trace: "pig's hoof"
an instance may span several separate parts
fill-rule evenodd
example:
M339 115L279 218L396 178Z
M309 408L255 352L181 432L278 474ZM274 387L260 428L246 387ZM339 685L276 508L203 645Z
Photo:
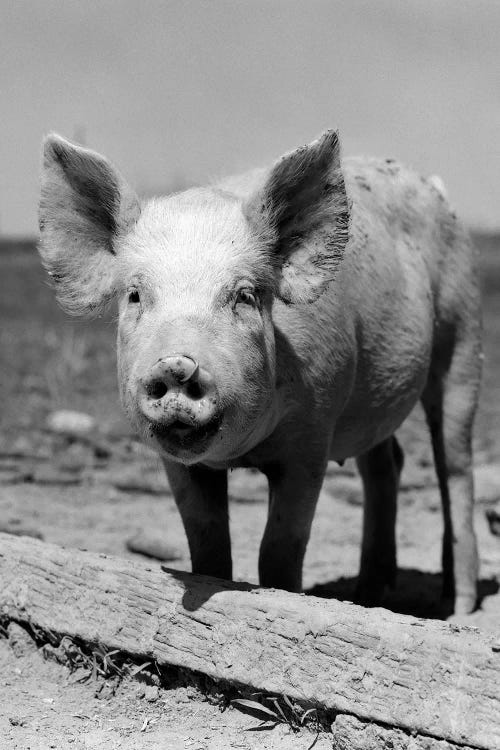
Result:
M466 615L472 613L476 609L477 605L477 600L475 594L469 594L467 595L460 595L455 598L454 607L454 615Z
M354 602L363 606L369 607L380 606L387 588L392 589L396 586L397 568L393 558L383 565L378 564L375 570L373 566L371 568L366 565L362 565L356 588Z
M355 603L365 607L372 607L379 606L383 598L386 587L385 581L381 579L372 579L364 581L359 581L356 588L354 600Z
M451 622L455 622L459 623L464 621L464 616L468 615L475 611L477 607L477 599L475 594L468 594L464 595L460 595L454 598L453 596L443 597L441 603L440 613L443 618Z

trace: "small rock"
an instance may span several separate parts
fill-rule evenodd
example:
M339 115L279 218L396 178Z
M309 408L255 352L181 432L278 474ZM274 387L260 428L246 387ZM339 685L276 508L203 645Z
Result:
M140 493L156 495L165 495L169 493L163 481L157 481L143 477L131 476L117 476L112 479L113 486L123 492L132 493Z
M104 497L105 502L114 503L121 503L123 500L123 494L111 486L110 488L106 490Z
M41 540L45 539L44 538L43 534L37 529L33 527L27 526L21 523L17 524L17 523L8 522L7 524L0 524L0 532L18 536L27 536Z
M361 492L354 490L354 491L346 493L345 497L343 498L345 502L349 505L357 507L363 505L363 496Z
M474 477L475 493L476 497L479 502L487 502L492 503L499 499L500 473L500 464L492 464L476 465L474 472Z
M13 651L15 656L19 658L37 650L34 640L26 630L15 622L10 622L7 628L8 638L9 644Z
M57 460L57 465L60 470L70 473L78 473L93 463L93 457L88 447L79 443L72 443Z
M31 458L33 454L34 450L32 442L25 436L21 435L14 442L11 447L10 455L22 458Z
M107 680L101 684L101 686L97 689L95 693L95 697L101 700L109 700L115 695L117 687L117 683L112 680Z
M82 738L83 743L83 747L87 748L90 750L104 750L102 749L110 750L111 747L117 747L117 741L105 729L93 729L84 734Z
M39 392L43 394L47 394L47 382L45 378L40 375L34 374L27 374L23 379L23 388L28 391L33 392Z
M500 512L495 509L487 509L485 512L486 518L488 522L490 532L494 535L500 537Z
M45 485L52 485L65 486L79 484L81 481L81 475L71 472L60 471L50 466L44 466L36 469L34 473L33 480L36 484Z
M26 726L26 721L24 718L10 717L9 716L9 721L12 726L17 726L22 727Z
M0 484L3 485L19 484L22 483L32 481L33 477L33 471L28 469L16 469L11 471L1 471L0 476Z
M0 457L0 474L9 473L18 469L18 462L10 459L4 459Z
M140 532L126 541L126 546L128 550L137 553L156 559L164 561L171 561L180 559L183 557L182 553L179 549L165 541L161 536L146 532Z
M94 455L95 458L103 461L108 459L112 456L113 452L111 446L107 443L101 440L102 441L94 441L91 443Z
M145 699L149 702L157 702L159 695L159 690L157 686L149 685L145 687L144 695Z
M47 419L47 428L54 433L67 435L76 438L86 436L96 428L96 423L94 418L87 414L70 410L59 410L50 414Z

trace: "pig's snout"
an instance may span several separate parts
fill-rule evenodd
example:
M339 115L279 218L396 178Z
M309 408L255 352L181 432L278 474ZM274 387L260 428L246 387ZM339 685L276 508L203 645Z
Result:
M198 362L189 356L183 355L174 355L159 359L142 381L143 385L148 396L154 400L161 399L173 388L184 387L184 390L194 397L201 395L201 375Z
M194 359L188 355L175 354L158 360L140 382L139 404L142 412L156 432L170 438L186 440L188 435L194 439L197 435L202 436L207 429L219 424L219 398L213 376Z

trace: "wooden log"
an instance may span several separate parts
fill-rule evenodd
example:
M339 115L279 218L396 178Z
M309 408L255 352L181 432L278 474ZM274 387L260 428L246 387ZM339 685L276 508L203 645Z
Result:
M349 603L287 593L157 568L149 568L131 561L46 544L37 540L0 534L0 613L17 620L157 661L159 665L175 665L204 673L213 678L260 691L285 695L333 712L350 714L365 722L373 722L427 737L488 750L500 750L500 655L496 639L471 628L399 615L380 609L368 610Z

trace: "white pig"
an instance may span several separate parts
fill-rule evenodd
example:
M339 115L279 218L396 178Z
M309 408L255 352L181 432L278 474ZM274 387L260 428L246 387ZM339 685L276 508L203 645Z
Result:
M269 515L258 558L261 585L300 591L303 560L327 463L355 456L366 493L357 601L369 605L379 603L387 585L393 585L396 573L395 519L397 492L404 456L394 434L420 399L427 414L443 506L443 595L457 614L472 611L476 604L477 552L474 530L471 437L481 371L481 328L476 255L436 179L426 180L394 161L360 158L340 160L338 134L330 130L315 141L282 157L273 166L216 184L141 203L114 167L102 156L52 134L45 140L40 215L42 259L55 283L59 303L73 315L97 315L115 298L119 303L118 364L121 401L134 428L161 456L186 530L194 572L231 579L232 567L228 518L227 469L235 466L257 467L269 478Z

